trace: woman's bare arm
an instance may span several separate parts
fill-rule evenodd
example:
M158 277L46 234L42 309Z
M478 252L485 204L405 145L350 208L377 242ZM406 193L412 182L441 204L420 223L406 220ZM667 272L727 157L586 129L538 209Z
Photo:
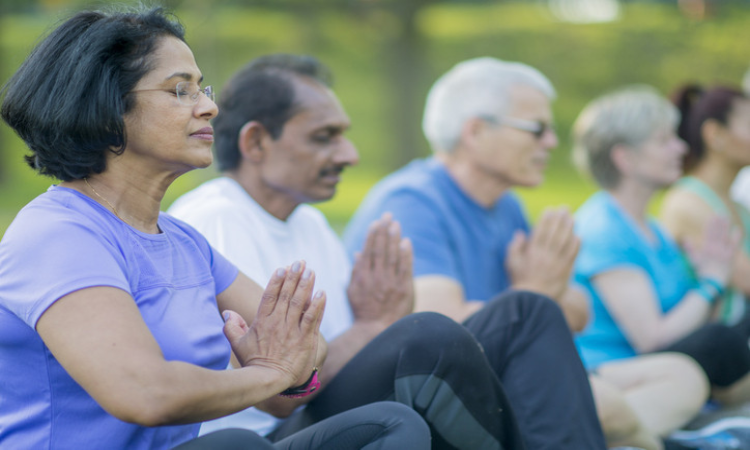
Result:
M242 322L237 315L224 326L236 352L246 358L242 369L216 371L177 361L166 361L159 346L151 334L132 298L128 293L112 287L94 287L80 290L60 298L43 314L37 324L37 330L47 346L63 367L106 411L124 421L149 426L196 422L216 418L247 408L293 385L306 371L308 376L317 341L324 300L316 299L310 302L312 287L310 280L300 280L300 274L287 273L284 277L274 276L264 296L258 319L241 335Z

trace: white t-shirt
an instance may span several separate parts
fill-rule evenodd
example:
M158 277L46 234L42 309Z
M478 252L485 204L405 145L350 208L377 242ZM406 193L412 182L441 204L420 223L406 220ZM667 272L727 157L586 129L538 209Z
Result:
M730 193L733 199L747 208L750 209L750 167L744 167L739 173L732 184Z
M264 288L276 268L288 266L297 260L305 260L307 266L316 272L316 290L324 290L327 295L326 307L321 327L322 334L328 341L332 340L352 325L353 318L346 294L351 272L351 265L341 242L321 212L308 205L299 205L286 221L279 220L264 210L240 185L230 178L222 177L207 182L177 199L169 209L168 213L190 224L205 236L211 245L249 277ZM267 434L275 428L279 420L253 407L229 416L203 423L200 434L231 427L250 429L262 435Z

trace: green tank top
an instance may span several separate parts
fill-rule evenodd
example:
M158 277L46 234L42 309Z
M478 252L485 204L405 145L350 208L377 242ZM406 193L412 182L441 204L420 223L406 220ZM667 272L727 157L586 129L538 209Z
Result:
M677 181L674 186L695 194L707 203L715 213L732 221L731 212L724 201L707 185L700 180L692 176L686 176ZM719 317L722 322L729 324L735 323L744 315L746 306L744 294L734 289L727 289L722 299L721 308L719 312ZM738 212L743 230L744 236L742 244L743 251L750 255L750 212L742 204L734 203Z

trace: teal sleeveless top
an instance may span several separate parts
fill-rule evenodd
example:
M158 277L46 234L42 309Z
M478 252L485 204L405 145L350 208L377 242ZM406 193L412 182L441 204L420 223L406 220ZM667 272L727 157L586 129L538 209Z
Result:
M690 176L686 176L677 181L674 186L675 186L695 194L707 203L715 213L721 216L732 220L731 212L724 201L707 185L697 178ZM721 321L728 324L732 324L738 321L746 311L745 298L742 293L734 289L727 289L722 299L719 313L719 317ZM744 236L742 243L742 250L750 255L750 212L741 204L733 202L739 214Z

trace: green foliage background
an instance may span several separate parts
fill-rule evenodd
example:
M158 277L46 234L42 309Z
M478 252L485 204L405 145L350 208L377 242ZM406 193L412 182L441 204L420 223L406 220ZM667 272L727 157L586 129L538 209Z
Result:
M303 9L229 6L215 7L196 2L175 10L188 30L188 38L207 81L218 87L237 69L253 57L270 52L312 53L330 65L336 77L335 89L354 122L350 136L361 152L361 164L346 174L335 199L319 206L336 226L341 228L371 185L404 161L403 140L415 143L410 155L426 155L430 152L420 133L419 109L432 82L455 63L468 58L486 55L528 63L546 73L556 86L559 98L554 105L561 144L555 152L545 185L534 190L520 192L533 219L544 206L566 204L575 209L593 190L592 184L576 174L569 162L569 129L578 112L591 98L623 84L642 83L652 84L666 94L685 81L738 84L750 62L750 10L737 3L720 8L708 20L694 21L680 14L676 5L664 3L624 3L619 21L585 25L557 22L540 3L437 3L421 8L415 18L416 35L413 67L407 67L414 80L406 95L396 87L401 80L392 56L402 43L405 23L392 8L372 8L360 10L307 7ZM1 235L18 210L54 181L36 175L21 162L26 147L4 124L0 124L0 231ZM0 82L7 81L42 34L68 13L50 8L32 13L0 16ZM170 189L163 204L164 209L180 194L217 174L209 169L182 176ZM403 107L408 109L412 137L395 132L392 119Z

